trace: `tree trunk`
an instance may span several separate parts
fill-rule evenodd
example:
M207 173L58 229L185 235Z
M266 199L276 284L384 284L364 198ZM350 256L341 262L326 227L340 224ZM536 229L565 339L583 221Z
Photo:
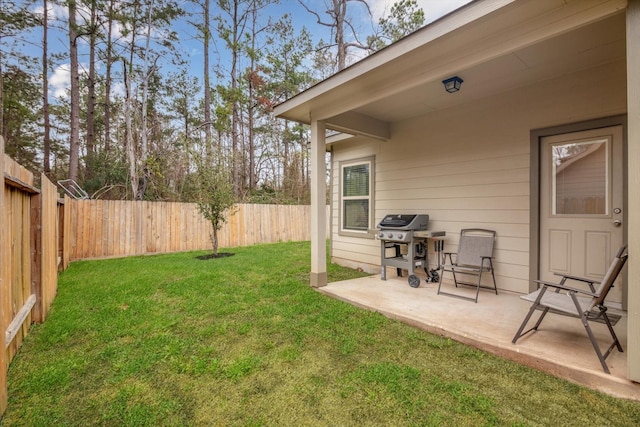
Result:
M70 90L71 94L70 101L70 126L69 149L69 178L77 182L79 170L79 130L80 126L79 119L79 102L80 98L79 85L79 71L77 42L78 38L77 32L76 13L76 5L75 0L70 0L68 4L69 16L69 32L70 54Z
M96 10L97 6L95 0L90 2L91 12L90 22L89 59L89 69L87 95L86 140L86 145L87 157L85 163L85 179L91 178L92 174L93 160L95 152L95 73L95 56L97 32L97 14Z
M258 80L256 65L255 54L250 54L250 73L255 74L255 76L249 75L249 92L248 97L249 101L247 114L248 114L249 165L248 171L249 177L249 181L248 185L250 191L254 190L256 186L255 155L255 144L254 121L254 117L257 101L256 102L255 84L257 84ZM252 27L251 48L252 52L256 52L256 40L257 30L256 28L257 12L255 8L253 11Z
M333 0L333 10L332 14L335 21L335 40L337 47L337 62L338 70L343 70L346 66L347 49L344 38L344 26L346 18L347 6L347 0Z
M153 1L152 0L148 7L146 37L144 58L143 89L141 107L141 146L139 162L143 172L140 176L140 184L136 193L134 193L136 200L143 200L150 176L147 165L148 147L148 102L149 82L154 71L154 67L149 64L150 60L149 56L150 50L152 23Z
M205 0L204 5L204 23L203 27L204 49L204 68L203 72L204 82L204 111L205 149L207 156L207 164L210 164L212 155L211 112L211 90L209 64L209 42L211 33L210 32L210 0Z
M42 60L42 80L43 102L43 171L45 175L49 177L51 176L50 156L50 120L48 96L48 0L43 0L43 37Z
M231 74L232 112L232 165L233 187L233 192L236 198L240 198L240 167L239 162L240 158L239 147L239 101L237 98L237 65L239 53L237 45L238 43L238 0L234 0L233 11L233 41Z
M213 251L213 255L216 256L218 255L218 243L219 245L218 238L218 231L212 221L212 224L213 230L211 234L212 243Z
M131 116L132 112L132 99L130 77L126 61L123 58L123 73L125 88L125 102L124 106L125 126L125 149L129 166L129 176L133 198L138 194L138 177L136 169L136 160Z
M111 106L110 102L111 84L111 72L113 61L113 47L112 43L113 19L113 9L115 0L111 0L109 4L108 18L108 29L106 45L105 93L104 122L104 149L107 154L110 150L110 130Z

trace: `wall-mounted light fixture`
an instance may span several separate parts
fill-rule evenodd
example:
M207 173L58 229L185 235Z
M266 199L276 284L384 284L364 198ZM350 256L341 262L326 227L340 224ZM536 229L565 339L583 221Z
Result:
M456 76L449 78L442 81L444 85L446 91L450 93L456 92L460 90L461 84L463 80L457 76Z

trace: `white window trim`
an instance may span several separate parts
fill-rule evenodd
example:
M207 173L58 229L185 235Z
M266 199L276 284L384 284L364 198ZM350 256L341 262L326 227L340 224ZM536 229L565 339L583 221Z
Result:
M367 238L371 239L375 238L375 233L372 233L375 208L375 156L368 157L339 162L339 185L338 190L339 194L338 223L339 223L338 232L340 236ZM362 164L369 164L369 222L367 230L353 230L344 228L344 201L350 198L343 198L343 184L344 168ZM359 196L353 198L361 199L365 197Z

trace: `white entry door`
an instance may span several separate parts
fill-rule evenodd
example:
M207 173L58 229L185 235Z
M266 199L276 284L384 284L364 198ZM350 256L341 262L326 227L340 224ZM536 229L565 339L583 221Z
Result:
M622 126L612 127L547 137L542 140L541 152L540 237L540 279L557 282L558 278L554 273L573 275L596 279L603 277L613 257L623 243L623 171ZM614 288L610 291L607 302L614 306L624 306L623 281L620 277Z

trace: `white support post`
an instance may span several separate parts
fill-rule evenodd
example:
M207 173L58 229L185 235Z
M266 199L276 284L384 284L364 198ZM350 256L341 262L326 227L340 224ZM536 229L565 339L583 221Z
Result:
M640 0L629 0L626 12L627 70L627 139L628 147L627 162L628 180L627 184L628 202L628 209L626 214L629 258L628 263L628 339L627 348L628 378L633 381L640 382L640 190L640 169L637 164L640 154L640 80L638 76L640 69Z
M311 122L311 172L311 262L310 285L313 287L321 287L327 285L326 250L326 166L325 161L326 145L325 126L324 122L313 119Z

